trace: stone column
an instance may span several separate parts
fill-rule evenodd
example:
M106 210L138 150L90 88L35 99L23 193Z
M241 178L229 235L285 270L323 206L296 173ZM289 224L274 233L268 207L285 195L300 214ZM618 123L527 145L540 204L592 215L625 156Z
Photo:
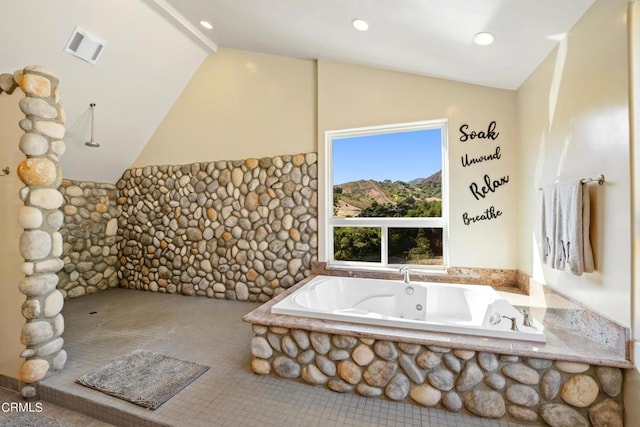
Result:
M19 164L17 170L18 177L26 185L20 190L19 195L24 204L19 213L19 223L24 230L20 238L19 249L25 261L22 267L25 277L19 284L20 291L27 297L22 306L22 314L27 320L21 331L21 342L27 347L20 356L26 359L19 370L19 380L23 382L22 395L27 398L36 396L35 385L51 371L62 369L68 356L63 349L64 318L60 312L63 306L63 295L56 288L58 281L57 272L64 266L61 258L63 243L59 229L63 222L62 204L63 196L58 190L63 179L59 159L66 147L63 141L65 114L59 103L58 80L52 72L40 66L29 66L15 73L13 78L26 95L18 105L26 117L18 124L25 133L21 138L19 148L27 157Z

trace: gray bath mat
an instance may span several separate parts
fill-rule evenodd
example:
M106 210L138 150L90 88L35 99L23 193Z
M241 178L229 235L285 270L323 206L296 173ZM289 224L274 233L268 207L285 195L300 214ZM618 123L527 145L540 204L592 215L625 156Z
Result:
M122 399L151 409L155 409L172 397L209 369L210 367L143 350L137 350L96 371L82 376L76 381L83 385Z

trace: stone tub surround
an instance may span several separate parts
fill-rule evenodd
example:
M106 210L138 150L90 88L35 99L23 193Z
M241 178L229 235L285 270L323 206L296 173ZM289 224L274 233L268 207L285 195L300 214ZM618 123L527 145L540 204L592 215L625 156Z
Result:
M573 342L575 336L580 341L585 337L607 348L611 352L629 361L630 330L614 321L544 286L527 275L517 270L467 268L457 267L439 271L411 270L411 281L490 285L511 303L522 310L526 307L536 319L543 319L547 330L562 337L568 343ZM359 277L389 280L398 280L402 276L395 271L371 270L358 270L327 266L326 262L312 262L312 274L317 275L328 275L346 277Z
M557 425L588 425L587 419L595 426L618 420L622 426L622 369L632 367L624 342L620 348L614 348L612 342L593 341L577 331L570 313L582 308L550 291L547 295L549 316L535 317L546 326L547 343L514 342L501 339L416 331L272 314L270 307L307 282L309 278L245 316L244 320L252 325L255 336L251 344L253 357L252 368L257 374L271 374L285 378L294 378L313 385L322 385L334 391L355 393L365 396L378 396L430 406L438 406L450 411L464 411L478 416ZM566 315L563 329L561 311ZM520 302L524 295L514 294Z
M64 222L60 231L64 242L62 257L65 267L58 273L59 281L57 287L65 298L73 298L118 286L119 281L116 274L119 269L118 244L121 239L117 234L117 190L114 184L74 181L64 179L60 188L64 198Z
M151 291L265 302L311 274L311 261L317 259L317 153L306 153L263 158L169 166L150 166L127 170L117 184L119 213L118 220L119 251L121 267L117 274L121 287Z
M320 332L331 334L342 334L425 345L438 345L461 349L574 362L627 369L633 367L628 350L628 331L605 318L600 318L602 333L592 336L575 323L574 313L581 313L585 308L546 288L544 295L547 307L543 309L532 309L535 318L545 326L546 343L539 343L523 341L512 341L504 339L430 332L342 322L293 316L271 314L271 307L291 293L311 280L313 276L304 280L282 294L272 299L244 317L244 321L254 324ZM499 291L501 295L516 307L531 298L521 294Z
M30 398L36 395L36 384L52 370L62 369L68 356L63 348L64 321L61 311L64 302L62 293L56 289L58 278L56 274L63 266L62 260L63 240L59 230L63 222L63 214L60 209L64 201L58 189L63 178L59 160L66 148L62 139L65 133L65 114L59 102L58 79L50 70L39 66L29 66L13 74L0 74L0 92L12 93L19 86L26 96L19 103L19 107L26 117L19 122L19 127L25 132L20 139L19 147L26 157L17 167L18 178L26 185L18 193L24 205L19 211L18 222L24 230L19 240L19 251L25 261L21 268L26 277L17 285L26 298L21 310L27 322L22 328L20 340L26 347L21 355L25 360L19 369L18 376L22 384L21 392L24 397Z

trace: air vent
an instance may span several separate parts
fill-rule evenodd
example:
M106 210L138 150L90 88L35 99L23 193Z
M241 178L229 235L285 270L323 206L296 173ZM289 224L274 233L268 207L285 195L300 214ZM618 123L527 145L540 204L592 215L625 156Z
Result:
M68 53L92 64L96 64L96 63L103 51L106 44L106 42L96 37L79 27L76 27L73 32L64 50Z

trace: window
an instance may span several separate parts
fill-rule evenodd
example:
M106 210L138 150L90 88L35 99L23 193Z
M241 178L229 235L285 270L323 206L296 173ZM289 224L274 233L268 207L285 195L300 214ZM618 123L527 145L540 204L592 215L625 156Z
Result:
M446 120L433 121L326 132L327 168L327 219L326 236L327 260L330 265L393 267L404 265L425 268L442 268L446 263L447 226L446 215L446 145L447 133Z

